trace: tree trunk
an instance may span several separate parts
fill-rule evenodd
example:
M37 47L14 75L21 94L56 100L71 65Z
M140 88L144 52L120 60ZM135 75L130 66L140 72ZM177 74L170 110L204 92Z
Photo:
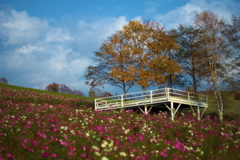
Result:
M215 60L209 60L209 63L211 71L211 80L213 84L214 89L214 93L216 101L216 102L218 109L220 122L221 121L223 120L223 106L222 97L219 89L216 70L216 65Z

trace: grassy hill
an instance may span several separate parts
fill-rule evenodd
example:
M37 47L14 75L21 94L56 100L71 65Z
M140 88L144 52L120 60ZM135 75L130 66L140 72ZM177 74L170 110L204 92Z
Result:
M60 96L69 98L73 98L82 99L94 101L94 97L85 97L71 94L63 93L52 92L43 90L35 89L31 88L27 88L13 85L1 83L0 81L0 87L4 88L8 88L20 90L25 91L30 91L39 93L52 95L55 96Z
M83 97L67 94L56 93L3 84L0 84L0 160L6 159L25 160L40 160L44 159L49 160L55 159L76 160L83 160L87 159L96 160L110 160L114 159L125 160L138 160L181 159L215 159L224 160L228 159L235 160L240 160L240 116L231 114L220 123L217 117L209 116L205 116L203 120L198 121L196 117L191 114L178 114L174 123L166 113L151 114L145 115L132 111L116 110L96 112L92 109L93 103L92 99L87 97Z
M0 82L0 87L4 88L8 88L25 91L37 92L38 93L51 95L56 96L71 98L75 98L78 99L94 101L95 98L93 97L86 97L70 94L53 92L42 90L30 88L28 88L12 85L1 83ZM240 101L234 100L234 96L233 95L229 95L231 96L228 96L228 99L226 103L224 103L225 105L224 109L224 113L235 113L240 114ZM208 107L206 111L206 113L210 113L214 112L217 113L218 111L216 105L215 99L214 98L214 94L212 93L213 94L208 94L209 100ZM222 93L225 95L226 95L226 93Z

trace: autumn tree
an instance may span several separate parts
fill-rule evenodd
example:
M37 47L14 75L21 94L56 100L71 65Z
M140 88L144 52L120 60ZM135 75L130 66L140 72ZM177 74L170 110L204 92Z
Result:
M167 57L164 53L167 53L174 49L177 49L178 47L174 39L170 36L166 34L163 27L158 23L150 21L151 22L143 23L140 21L130 21L128 24L123 26L123 30L119 31L109 37L105 40L101 46L99 51L95 53L94 61L98 63L97 66L88 66L88 74L85 76L87 80L85 83L93 87L104 85L102 84L108 84L119 87L123 89L123 93L126 94L131 87L135 85L141 86L142 90L145 91L150 85L155 84L157 85L165 83L167 80L167 75L181 72L181 68L177 65L175 61ZM172 80L176 77L172 76Z
M175 41L171 36L167 35L160 23L156 22L150 21L146 23L143 23L139 21L130 21L129 24L123 27L123 35L126 39L128 43L127 44L131 50L130 54L132 55L134 63L129 68L131 75L135 80L137 85L141 86L142 90L144 91L152 84L160 85L168 81L167 75L177 73L175 72L181 73L181 68L177 65L175 61L169 58L163 53L169 53L173 49L179 49ZM175 78L174 76L171 78Z
M77 90L71 90L71 94L72 94L80 96L86 96L81 92L83 91Z
M95 52L95 57L93 57L94 61L98 64L96 66L92 66L90 65L87 70L87 74L85 76L87 80L85 83L88 85L90 85L93 89L98 86L103 86L104 84L108 84L113 86L120 87L125 95L131 87L134 86L134 82L133 78L130 77L130 73L129 66L133 63L132 60L131 55L129 52L130 48L126 45L126 41L125 39L122 35L122 31L117 31L117 32L113 34L105 40L104 41L101 46L98 52Z
M147 67L149 63L150 60L148 47L147 46L148 44L151 40L151 35L150 37L151 32L151 28L146 25L142 24L141 21L130 21L128 24L123 26L123 35L127 42L127 45L130 49L130 53L129 53L132 57L133 62L129 67L131 77L133 77L136 82L137 85L141 86L141 87L144 92L149 85L150 85L150 81L151 73L149 69Z
M2 77L0 80L0 82L7 84L8 84L8 82L6 78Z
M103 97L107 97L114 96L112 94L106 91L103 93Z
M194 22L196 28L201 32L201 36L200 39L202 43L202 46L205 51L204 54L205 54L203 58L208 64L207 68L210 74L209 77L211 83L213 84L214 92L215 97L219 113L219 116L220 120L223 120L223 103L221 94L219 86L219 80L222 67L223 61L226 57L227 53L228 53L226 44L224 39L221 33L222 33L223 26L223 22L218 19L217 15L216 15L209 11L205 11L200 13L196 15Z
M62 93L67 93L81 96L86 96L79 90L71 90L70 87L69 87L64 84L60 84L59 88L59 92Z
M204 50L201 45L200 36L201 38L201 33L194 26L190 25L179 25L178 29L176 33L177 36L175 38L177 41L180 47L177 55L178 59L185 74L185 79L190 79L185 81L191 86L191 87L196 94L197 92L201 82L205 79L205 76L208 72L205 61L205 59L203 59L204 51Z
M173 85L178 85L180 84L179 80L182 73L182 70L178 63L178 60L176 54L179 49L179 47L175 40L175 38L176 34L175 34L174 30L166 31L162 32L164 31L157 29L156 27L155 32L153 35L153 43L155 44L154 49L156 50L157 48L157 52L152 53L153 57L150 62L150 66L154 66L154 69L156 69L151 72L155 74L152 78L154 82L158 85L164 84L164 87L168 87L173 88ZM161 76L162 80L160 78L156 81L156 77L158 77Z
M95 97L105 97L103 96L104 92L102 89L98 88L94 88L93 90L95 93Z
M72 90L69 88L71 87L69 87L64 84L60 84L59 88L59 92L62 93L72 93Z
M45 89L47 91L55 92L59 92L59 88L60 84L56 83L52 83L52 84L47 85Z

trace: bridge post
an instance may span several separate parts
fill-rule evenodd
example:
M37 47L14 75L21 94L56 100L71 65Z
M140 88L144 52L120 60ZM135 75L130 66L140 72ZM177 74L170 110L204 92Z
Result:
M144 109L144 114L148 114L147 107L145 104Z
M121 95L121 106L123 109L123 95Z
M94 107L94 111L96 111L96 98L95 100Z
M169 101L169 88L167 88L166 92L167 90L167 98Z
M171 101L171 118L173 122L174 120L174 114L173 111L174 113L173 101Z
M189 93L188 91L188 102L190 100Z
M200 109L199 104L197 107L198 111L197 112L198 120L200 120Z
M150 101L152 105L152 89L150 92Z

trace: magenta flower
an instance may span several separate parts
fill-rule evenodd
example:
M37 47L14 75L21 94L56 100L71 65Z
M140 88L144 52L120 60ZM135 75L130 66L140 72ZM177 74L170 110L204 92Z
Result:
M29 141L26 139L25 138L23 142L26 143Z
M42 152L42 157L47 157L51 154L45 152L43 154Z
M11 153L7 153L6 156L8 159L14 159L14 158Z
M97 126L96 128L98 131L102 130L102 127L101 126Z
M26 149L30 152L34 151L33 150L33 149L29 147L29 148Z
M25 143L21 143L22 146L25 150L26 148Z
M37 145L37 141L36 140L32 140L32 145L36 147Z
M160 152L160 156L161 155L165 158L168 156L165 152L161 151L163 152Z
M61 141L60 144L61 145L63 145L67 147L68 145L68 143L66 142Z
M185 151L187 149L184 147L184 143L181 143L176 137L176 142L177 142L174 146L175 148L181 151Z
M56 158L58 156L55 154L50 155L54 158Z
M82 153L84 154L81 154L81 157L85 157L86 159L86 154Z

